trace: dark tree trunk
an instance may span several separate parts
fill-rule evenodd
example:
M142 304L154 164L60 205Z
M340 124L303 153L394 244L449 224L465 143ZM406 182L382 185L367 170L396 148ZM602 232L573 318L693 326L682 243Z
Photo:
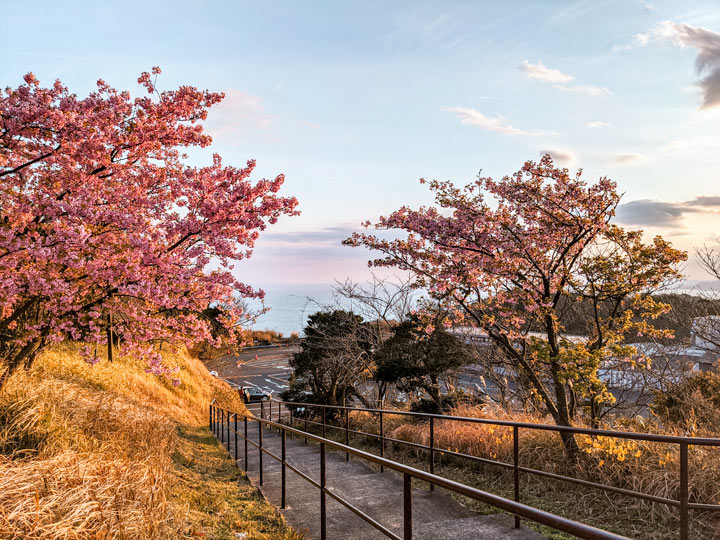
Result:
M430 379L430 383L426 389L431 398L437 405L442 410L442 406L441 399L437 377L431 376Z
M4 388L7 382L14 373L21 367L28 369L31 367L37 355L45 345L45 338L38 338L31 341L18 350L15 346L5 342L0 342L0 351L2 351L0 358L0 369L4 369L0 375L0 392Z
M556 412L553 416L555 421L558 426L567 427L573 427L572 418L565 385L557 380L555 380L556 400ZM560 436L569 458L577 458L579 448L574 434L570 432L561 431Z

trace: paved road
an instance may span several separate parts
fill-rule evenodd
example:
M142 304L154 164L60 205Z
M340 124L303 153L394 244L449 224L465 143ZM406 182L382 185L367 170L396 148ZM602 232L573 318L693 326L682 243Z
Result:
M227 356L216 359L204 361L210 371L216 371L220 377L235 385L245 387L255 387L271 393L275 398L279 399L279 394L288 388L288 382L291 372L288 362L294 353L300 350L298 346L275 346L263 348L249 349L236 356ZM458 381L460 386L472 392L481 392L481 386L482 380L472 373L461 373Z
M275 397L287 388L288 381L291 371L288 362L294 353L300 351L298 346L276 346L272 347L245 350L237 356L228 356L204 362L210 371L216 371L220 377L238 386L249 387L256 387L271 393Z

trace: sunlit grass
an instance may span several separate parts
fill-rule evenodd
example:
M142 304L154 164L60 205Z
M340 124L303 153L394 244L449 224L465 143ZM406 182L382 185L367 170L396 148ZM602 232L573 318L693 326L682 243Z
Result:
M295 538L278 515L255 491L212 437L206 427L208 403L214 398L229 409L242 410L243 406L236 392L209 375L201 362L182 351L171 355L171 361L181 367L179 386L145 372L143 363L125 356L90 367L79 357L77 345L63 344L51 348L38 359L32 371L15 376L0 395L0 538L54 539L77 538L238 538L237 533L245 533L247 539Z
M574 461L568 458L558 434L550 431L520 429L519 445L521 466L628 489L675 500L679 497L679 445L652 442L628 441L607 437L578 436L581 452ZM544 510L635 538L651 540L668 540L678 537L678 508L618 495L565 482L521 473L522 501ZM446 450L509 463L513 462L512 428L487 424L438 420L434 427L434 444L436 448L436 473L509 498L513 497L512 470L476 463L442 452ZM690 501L720 504L720 449L691 447L689 458ZM429 423L386 413L384 420L385 436L424 445L429 445ZM549 419L518 413L509 413L496 409L464 406L450 411L451 415L533 423L548 423ZM695 511L691 516L691 529L696 538L720 538L720 516ZM428 452L386 442L386 456L428 470ZM351 428L369 433L379 433L378 416L363 412L350 414ZM640 432L657 431L658 427L641 418L627 419L617 426L619 430ZM376 453L377 440L356 436L353 440ZM464 499L465 503L483 512L494 512L492 508ZM569 538L544 527L536 527L551 538Z

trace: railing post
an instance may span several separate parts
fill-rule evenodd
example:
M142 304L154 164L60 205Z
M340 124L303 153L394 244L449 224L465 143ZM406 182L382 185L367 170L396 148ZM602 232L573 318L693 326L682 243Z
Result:
M259 455L259 485L262 486L263 484L263 429L262 422L258 421L258 427L259 449L258 447Z
M238 456L238 436L237 432L238 428L238 418L237 411L234 415L234 459L237 466Z
M220 441L222 445L224 442L224 430L223 425L225 420L224 413L224 409L221 409L221 415L219 428L220 432Z
M209 406L209 428L212 433L213 422L212 421L213 406L211 403Z
M403 523L404 532L403 539L406 540L412 540L412 490L412 477L408 474L404 472L403 477Z
M383 417L383 413L382 408L379 413L379 421L380 443L380 456L384 458L384 440ZM383 465L380 465L380 473L384 472L384 468Z
M304 408L304 430L307 434L308 428L308 409L307 404ZM307 437L305 437L305 443L307 446L308 442L308 441Z
M283 510L286 506L286 429L281 429L282 432L281 437L281 507Z
M325 438L326 436L326 409L324 406L322 409L322 437Z
M326 495L325 491L326 487L326 459L325 442L320 442L320 477L321 491L320 495L321 499L320 503L321 523L321 540L326 540L327 536L326 525Z
M243 416L244 428L244 469L246 473L248 469L248 425L247 416Z
M264 402L262 399L260 402L260 417L261 419L265 419L264 406Z
M434 475L434 460L435 456L434 443L434 418L432 415L430 418L429 433L429 457L430 473ZM434 484L430 483L430 491L434 491Z
M520 502L519 466L519 428L516 424L513 428L513 467L514 489L514 499L516 502ZM515 514L514 523L515 529L520 527L520 517Z
M227 436L227 441L226 439L228 453L230 454L231 443L230 440L230 413L229 410L227 416L226 420Z
M345 412L345 442L346 446L349 446L349 411L346 407ZM349 461L349 454L350 453L346 452L346 461Z
M688 442L681 442L680 445L680 506L680 540L688 540L689 536L688 521Z

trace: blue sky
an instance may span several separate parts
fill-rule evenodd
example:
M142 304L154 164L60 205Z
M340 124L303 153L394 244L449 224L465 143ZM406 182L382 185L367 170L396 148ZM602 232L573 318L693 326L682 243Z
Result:
M472 181L479 170L496 178L508 174L548 150L565 166L584 169L589 180L607 174L625 194L617 219L652 234L660 233L687 251L714 240L720 218L720 3L643 1L533 2L372 2L251 2L247 1L27 2L0 1L0 85L17 86L28 70L48 85L57 77L80 95L90 92L100 77L119 89L135 89L138 73L158 64L163 70L160 87L189 84L227 93L226 101L211 113L207 127L216 142L212 147L230 164L256 158L259 177L286 173L286 193L298 196L303 215L282 221L260 238L254 257L238 266L241 277L251 283L325 283L350 276L363 279L369 253L338 244L362 222L402 206L430 203L427 190L418 184L419 177ZM197 152L191 158L199 164L209 159L209 153ZM704 277L693 262L687 272L696 279Z

